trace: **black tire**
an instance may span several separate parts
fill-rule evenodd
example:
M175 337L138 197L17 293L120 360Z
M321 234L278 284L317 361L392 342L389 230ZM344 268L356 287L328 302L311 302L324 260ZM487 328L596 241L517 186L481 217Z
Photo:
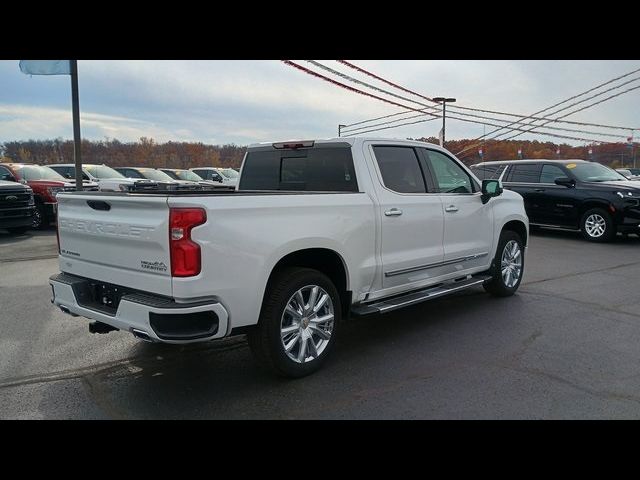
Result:
M584 238L589 241L598 243L609 242L616 236L616 228L610 213L603 209L599 208L594 208L587 211L582 215L580 223L581 232ZM599 235L594 234L593 226L590 228L586 223L591 219L602 219L604 222L604 232Z
M509 230L503 230L501 233L496 253L489 272L492 276L492 279L485 282L483 286L488 293L495 296L504 297L513 295L518 289L523 277L525 268L524 247L522 238L516 232ZM519 277L514 285L510 286L506 284L502 274L502 257L506 246L514 240L518 245L521 259L521 269Z
M28 231L30 227L24 226L22 227L17 227L7 228L8 231L13 234L18 235L22 235L24 234Z
M32 228L36 230L40 230L46 227L47 223L46 221L46 217L43 206L37 203L35 207L32 219Z
M259 320L258 325L247 334L248 342L254 357L260 365L269 369L281 376L296 378L308 375L318 370L329 355L334 346L341 319L341 308L340 297L336 288L330 279L321 272L308 268L290 267L278 272L268 285ZM333 324L330 337L318 357L299 364L287 355L281 336L281 324L286 306L296 292L306 286L316 285L325 290L329 296L333 305Z

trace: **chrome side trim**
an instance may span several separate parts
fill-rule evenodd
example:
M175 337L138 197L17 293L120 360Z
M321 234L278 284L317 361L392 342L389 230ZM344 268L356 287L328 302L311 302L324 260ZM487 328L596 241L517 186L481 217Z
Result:
M487 252L483 252L481 253L475 254L449 260L430 264L420 265L412 267L385 272L385 277L389 277L403 274L421 270L434 268L462 262L484 257L490 254Z

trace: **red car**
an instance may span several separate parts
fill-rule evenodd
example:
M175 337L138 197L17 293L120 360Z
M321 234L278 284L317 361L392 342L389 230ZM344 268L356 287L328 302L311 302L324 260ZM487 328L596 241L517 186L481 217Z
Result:
M19 182L28 185L33 190L36 208L33 215L33 228L43 228L48 225L56 219L57 209L57 203L56 194L62 191L75 191L75 184L69 181L53 170L45 166L31 164L9 163L0 163L0 179L5 180ZM84 189L97 190L97 184L88 184L83 184Z

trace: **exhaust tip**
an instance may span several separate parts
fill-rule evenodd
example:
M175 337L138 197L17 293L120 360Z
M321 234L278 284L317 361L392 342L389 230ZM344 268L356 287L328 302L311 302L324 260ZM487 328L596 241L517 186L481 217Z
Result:
M149 343L154 343L154 341L149 335L147 332L133 328L132 327L131 331L134 336L139 339Z
M69 308L63 305L59 305L60 310L64 313L70 315L74 317L78 317L78 315L70 311Z

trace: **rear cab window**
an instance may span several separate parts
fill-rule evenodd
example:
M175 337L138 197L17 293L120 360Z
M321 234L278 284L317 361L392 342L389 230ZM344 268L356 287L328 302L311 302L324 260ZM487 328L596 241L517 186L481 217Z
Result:
M248 151L243 165L242 174L240 178L239 190L265 190L333 192L359 192L350 145L343 145L320 144L309 148L287 149L279 149L266 147Z
M377 164L385 187L397 193L427 193L427 188L425 180L425 175L416 152L414 148L405 146L388 146L374 146L373 148Z

